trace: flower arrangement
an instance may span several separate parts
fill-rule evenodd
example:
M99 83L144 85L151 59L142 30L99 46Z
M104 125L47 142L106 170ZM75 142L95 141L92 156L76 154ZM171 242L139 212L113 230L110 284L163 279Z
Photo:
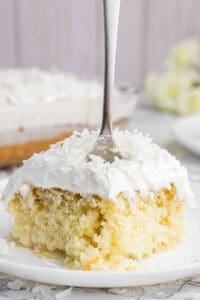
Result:
M145 90L154 105L159 109L179 114L188 114L198 112L200 112L200 44L197 40L191 39L182 42L171 50L165 64L163 72L159 73L153 72L148 75L145 82Z

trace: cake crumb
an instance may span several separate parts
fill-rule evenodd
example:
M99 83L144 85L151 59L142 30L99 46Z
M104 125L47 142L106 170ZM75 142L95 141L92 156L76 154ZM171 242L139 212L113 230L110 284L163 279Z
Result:
M16 279L16 280L8 282L7 287L12 290L19 290L27 285L26 284L24 281L23 281L19 279Z
M55 299L58 300L63 300L68 296L70 295L73 288L74 287L71 287L69 288L57 293L56 295L55 293Z

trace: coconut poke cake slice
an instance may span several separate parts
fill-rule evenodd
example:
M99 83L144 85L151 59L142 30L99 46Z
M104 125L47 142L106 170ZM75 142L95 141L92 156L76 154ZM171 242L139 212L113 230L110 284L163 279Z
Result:
M124 159L117 159L111 164L96 156L91 156L91 161L86 160L87 155L93 145L98 133L85 130L80 133L76 132L69 138L52 146L49 150L34 155L20 168L11 176L3 195L3 200L7 203L9 212L13 215L15 220L12 230L13 237L22 245L40 253L53 252L59 249L64 255L65 259L64 264L66 268L73 269L106 271L111 270L137 270L137 261L161 251L175 247L182 238L184 231L184 203L192 197L191 189L186 170L178 161L165 150L152 142L150 138L142 135L141 133L115 130L113 134L116 143Z

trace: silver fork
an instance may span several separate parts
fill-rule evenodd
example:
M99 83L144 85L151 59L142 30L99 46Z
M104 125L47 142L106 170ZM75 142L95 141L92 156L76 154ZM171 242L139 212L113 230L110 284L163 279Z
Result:
M104 82L103 110L102 122L100 131L99 135L87 157L87 160L90 161L90 155L94 155L102 157L106 161L112 163L116 157L122 160L122 156L118 148L113 141L112 130L111 113L110 102L112 95L113 86L114 82L115 66L116 48L117 40L118 25L120 6L120 0L103 0L104 18L104 26L105 48L105 59Z

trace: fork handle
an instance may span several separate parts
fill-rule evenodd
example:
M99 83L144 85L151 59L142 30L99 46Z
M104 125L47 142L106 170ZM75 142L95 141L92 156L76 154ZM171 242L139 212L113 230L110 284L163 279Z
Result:
M115 69L116 51L117 38L118 26L119 17L120 5L121 0L103 0L104 20L104 26L105 52L104 57L105 55L104 78L104 85L103 108L103 112L102 123L101 127L100 134L107 134L112 135L112 129L111 106L111 101L114 82Z

